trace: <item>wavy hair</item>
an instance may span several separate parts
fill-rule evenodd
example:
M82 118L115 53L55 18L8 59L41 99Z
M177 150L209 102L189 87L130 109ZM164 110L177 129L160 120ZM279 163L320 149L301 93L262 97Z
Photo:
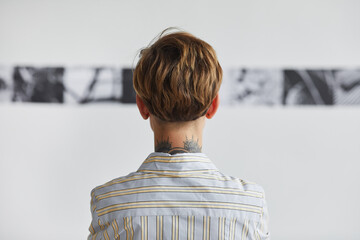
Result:
M218 61L214 49L206 42L184 31L166 34L167 29L163 31L155 42L140 52L140 58L135 68L133 79L135 91L153 115L164 121L171 122L181 122L194 120L206 114L207 111L218 92L222 81L222 69Z

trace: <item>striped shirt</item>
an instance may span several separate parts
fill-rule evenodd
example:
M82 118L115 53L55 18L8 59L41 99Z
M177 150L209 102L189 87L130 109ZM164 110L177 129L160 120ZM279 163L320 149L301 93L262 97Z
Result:
M224 240L269 239L267 220L268 214L263 190L259 185L222 174L205 154L199 153L184 153L172 155L165 153L156 152L149 155L137 171L123 177L117 178L92 190L91 195L91 202L92 222L89 229L90 233L88 240L94 239L149 240L212 240Z

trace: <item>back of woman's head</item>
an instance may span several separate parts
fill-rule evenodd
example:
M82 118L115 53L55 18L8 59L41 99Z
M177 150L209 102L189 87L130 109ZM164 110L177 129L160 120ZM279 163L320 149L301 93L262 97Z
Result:
M222 69L218 61L214 49L207 43L186 32L175 32L177 33L164 34L160 35L159 39L147 48L142 50L140 57L134 71L134 87L137 94L141 98L151 114L164 121L171 122L181 122L194 120L204 115L207 111L218 92L222 81Z

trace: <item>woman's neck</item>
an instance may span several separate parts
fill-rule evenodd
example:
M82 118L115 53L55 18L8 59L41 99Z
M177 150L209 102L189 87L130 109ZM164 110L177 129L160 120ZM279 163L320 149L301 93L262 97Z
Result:
M199 119L194 122L182 123L175 123L167 124L166 126L153 124L154 138L154 144L156 152L163 152L172 154L181 153L196 153L201 152L202 146L202 133L204 125L204 119Z

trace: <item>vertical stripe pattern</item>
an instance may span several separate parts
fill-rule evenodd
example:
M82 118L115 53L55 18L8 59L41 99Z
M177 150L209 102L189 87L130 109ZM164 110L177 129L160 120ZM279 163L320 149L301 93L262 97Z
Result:
M105 229L103 233L104 235L104 239L106 240L110 240L106 229Z
M114 236L115 240L120 240L119 231L119 227L117 223L116 219L112 222L111 226L112 225L114 233Z
M226 218L224 217L219 217L218 220L219 224L218 222L218 240L225 240L225 226Z
M133 240L134 235L134 231L132 222L132 218L131 216L129 217L124 217L124 228L126 232L126 240Z
M156 216L156 240L163 240L163 216Z
M172 238L170 239L175 240L179 240L179 216L172 216Z
M148 216L142 216L140 217L141 221L141 240L148 240Z
M229 234L230 235L229 238L231 240L235 240L236 223L237 219L236 218L232 218L230 223L230 227Z
M242 229L242 231L241 240L243 240L247 239L249 228L249 220L246 219L244 222Z
M203 240L209 240L210 238L210 220L211 222L210 216L204 216L203 219L203 231L202 236L203 234Z
M188 216L187 223L187 240L194 240L195 224L195 216Z

